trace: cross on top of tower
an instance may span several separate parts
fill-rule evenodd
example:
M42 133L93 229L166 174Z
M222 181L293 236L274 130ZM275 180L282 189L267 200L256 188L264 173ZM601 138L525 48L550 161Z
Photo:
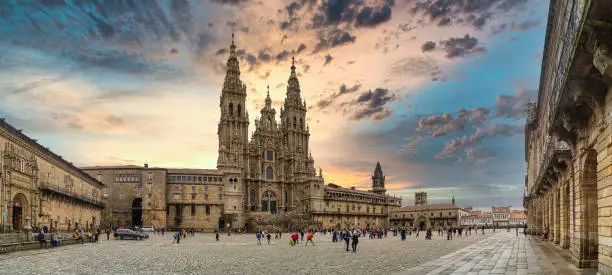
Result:
M234 37L234 31L232 31L232 47L234 44L234 39L235 35Z

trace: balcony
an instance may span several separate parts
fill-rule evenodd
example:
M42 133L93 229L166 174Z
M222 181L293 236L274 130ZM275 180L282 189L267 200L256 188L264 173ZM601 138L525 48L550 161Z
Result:
M101 208L105 208L105 204L96 198L82 194L79 194L71 191L65 186L61 186L58 184L54 184L46 182L40 182L39 189L44 192L48 192L54 194L70 198L78 201L96 206Z
M545 150L538 171L537 177L534 184L531 189L528 196L529 198L533 194L537 194L543 191L550 189L556 182L558 178L557 174L559 169L566 169L571 157L571 151L569 146L564 142L549 136L545 143Z

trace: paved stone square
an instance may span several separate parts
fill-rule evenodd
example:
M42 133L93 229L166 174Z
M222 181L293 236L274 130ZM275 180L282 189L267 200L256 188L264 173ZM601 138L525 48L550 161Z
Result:
M597 270L591 269L578 270L566 261L568 250L557 249L550 241L542 241L536 236L528 236L518 235L514 232L500 232L489 238L479 241L474 244L455 251L439 258L396 274L466 274L470 275L483 274L510 274L514 275L531 274L595 274Z
M209 274L436 274L487 274L491 273L510 274L546 274L547 270L540 268L529 237L522 236L516 237L514 233L496 233L478 234L447 241L445 237L437 237L437 231L431 241L424 240L422 233L418 239L413 235L403 242L389 234L387 238L371 240L367 238L360 239L357 253L345 252L342 243L332 243L330 234L315 236L316 247L305 247L303 242L292 248L288 243L288 234L283 234L283 240L273 240L269 246L265 241L257 247L254 234L221 236L221 241L215 242L213 234L201 234L181 240L181 244L172 244L171 235L153 235L150 240L140 241L101 240L98 244L73 245L54 249L26 251L0 255L0 274Z

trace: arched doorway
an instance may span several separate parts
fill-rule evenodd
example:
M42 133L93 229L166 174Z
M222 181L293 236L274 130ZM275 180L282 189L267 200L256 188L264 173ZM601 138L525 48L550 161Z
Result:
M425 230L427 226L428 226L426 217L425 216L420 216L417 220L416 219L415 226L419 228L419 230Z
M132 207L132 226L135 226L142 227L142 220L143 222L142 215L142 198L137 198L133 200Z
M24 196L21 194L17 194L14 198L12 202L12 226L13 230L20 230L23 228L24 224L24 220L23 215L27 212L25 211L26 203L27 203Z

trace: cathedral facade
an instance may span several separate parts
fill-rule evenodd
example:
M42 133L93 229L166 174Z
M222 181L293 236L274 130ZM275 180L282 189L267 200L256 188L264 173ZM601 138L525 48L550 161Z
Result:
M217 169L189 169L155 168L146 166L99 166L82 168L89 174L105 184L104 197L107 201L103 224L110 226L148 225L173 229L187 228L204 231L245 229L251 231L266 229L299 229L309 227L364 227L385 226L389 225L389 211L401 207L401 199L387 195L381 165L377 164L372 180L372 190L364 191L341 187L334 184L325 185L322 170L316 171L309 144L310 130L307 124L307 108L302 96L294 62L290 68L286 96L278 118L268 91L264 106L255 120L255 131L249 136L249 115L246 109L247 88L240 78L240 70L236 47L232 41L227 62L227 69L220 97L220 117L218 125L218 152Z
M229 183L240 183L240 188L230 190L225 196L230 205L239 205L239 208L227 207L225 212L229 219L235 221L236 225L242 225L250 219L265 219L261 213L294 212L307 212L310 204L322 199L323 181L321 175L316 175L313 159L309 152L309 129L306 123L306 102L302 100L300 87L296 72L296 67L292 63L284 104L280 111L280 122L276 117L276 111L271 105L272 101L268 92L264 106L260 111L260 115L255 121L255 130L249 140L248 135L249 117L246 108L246 86L240 79L239 63L233 40L230 48L226 74L221 93L220 104L220 120L218 126L219 150L217 169L229 177ZM257 217L249 216L251 212L260 213Z

